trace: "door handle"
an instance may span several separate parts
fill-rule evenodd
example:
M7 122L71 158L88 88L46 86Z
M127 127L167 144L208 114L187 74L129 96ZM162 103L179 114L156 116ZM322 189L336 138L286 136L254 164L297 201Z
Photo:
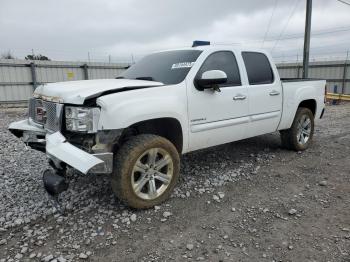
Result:
M239 94L235 96L234 95L233 100L237 101L235 100L242 100L246 99L246 96L244 95Z
M275 90L273 90L268 94L271 96L276 96L280 94L281 93Z

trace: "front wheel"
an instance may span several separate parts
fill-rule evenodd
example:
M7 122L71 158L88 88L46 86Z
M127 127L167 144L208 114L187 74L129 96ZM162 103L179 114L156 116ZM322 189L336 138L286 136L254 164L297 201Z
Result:
M112 188L117 197L124 201L130 206L134 208L150 208L163 202L169 197L175 186L179 176L180 162L179 155L175 147L171 142L164 138L159 136L147 134L142 134L131 138L123 144L116 154L114 165L115 166L111 180Z
M299 151L302 151L308 148L312 140L314 131L314 116L310 109L301 107L297 111L294 120L290 129L280 131L282 145L288 149Z

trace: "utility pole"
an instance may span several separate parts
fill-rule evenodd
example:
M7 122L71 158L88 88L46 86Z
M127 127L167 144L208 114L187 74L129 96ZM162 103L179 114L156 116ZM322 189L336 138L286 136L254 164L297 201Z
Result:
M303 61L303 78L308 78L309 58L310 42L311 26L312 2L312 0L306 0L306 16L305 27L304 42Z

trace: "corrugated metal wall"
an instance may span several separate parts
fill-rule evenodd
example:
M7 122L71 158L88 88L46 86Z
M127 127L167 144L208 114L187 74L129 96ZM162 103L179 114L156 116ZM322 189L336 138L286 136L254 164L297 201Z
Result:
M20 60L14 60L0 59L0 104L9 104L25 102L31 97L33 91L36 86L42 83L94 79L114 78L122 73L129 65L127 64L105 63L60 62L56 61L36 61Z
M334 87L337 86L337 93L350 94L350 65L344 61L330 61L326 62L314 62L310 63L309 74L309 78L327 79L327 88L328 92L334 92ZM302 76L302 63L285 63L283 64L279 64L278 67L279 73L281 78L297 78Z
M14 101L15 100L20 101L27 100L30 96L33 89L31 84L32 80L31 75L30 68L23 65L20 65L18 61L14 60L0 60L0 102Z
M129 66L128 64L102 63L67 62L49 61L36 61L18 60L14 60L0 59L0 104L17 103L26 102L33 92L34 87L42 83L91 79L99 79L114 78L119 75ZM350 72L349 65L345 66L345 61L335 61L331 62L311 62L309 72L310 78L314 78L327 79L328 92L334 92L334 86L337 85L340 94L343 90L345 94L350 94ZM302 65L299 63L286 63L278 65L279 73L282 78L297 78L302 76Z

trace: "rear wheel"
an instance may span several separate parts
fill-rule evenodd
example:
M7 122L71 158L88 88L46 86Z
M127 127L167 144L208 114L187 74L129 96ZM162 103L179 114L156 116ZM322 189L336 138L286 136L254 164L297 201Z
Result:
M282 145L288 149L300 151L307 149L311 142L313 137L314 129L314 116L310 109L301 107L297 111L294 120L290 129L280 131L281 137Z
M124 201L130 206L134 208L149 208L159 204L166 200L170 195L178 180L180 164L179 155L174 145L169 141L162 137L154 135L143 134L131 138L124 143L117 153L115 159L115 166L111 181L113 190L117 197Z

